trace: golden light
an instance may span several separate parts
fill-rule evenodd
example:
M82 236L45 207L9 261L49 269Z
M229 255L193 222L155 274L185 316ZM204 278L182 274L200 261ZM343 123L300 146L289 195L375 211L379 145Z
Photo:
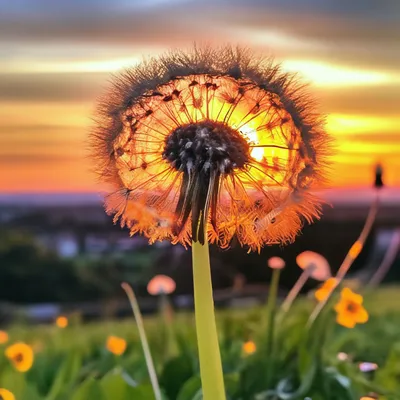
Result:
M400 122L400 117L383 117L363 115L342 114L332 113L327 116L327 131L337 134L375 133L390 132L397 133Z
M139 57L112 58L97 60L72 60L56 62L58 61L46 61L30 60L30 62L21 62L21 60L11 61L4 67L2 67L0 72L5 73L21 74L26 73L43 74L60 73L95 73L116 71L139 63L141 59Z
M299 73L317 86L355 86L378 85L400 81L400 75L370 70L362 70L339 65L332 64L324 62L311 60L283 60L282 65L283 69L289 72Z

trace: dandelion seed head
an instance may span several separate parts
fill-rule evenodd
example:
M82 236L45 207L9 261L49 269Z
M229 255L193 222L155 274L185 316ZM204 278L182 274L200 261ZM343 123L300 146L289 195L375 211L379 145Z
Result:
M174 280L170 277L165 275L156 275L156 276L152 278L149 282L147 286L147 290L149 294L155 296L159 295L164 294L168 295L174 292L176 288L176 284Z
M300 268L304 270L308 269L312 278L321 281L327 281L332 276L330 266L328 262L325 257L318 253L312 251L306 250L296 256L296 262ZM335 284L335 280L331 280L328 284Z
M116 77L110 91L100 103L96 127L92 136L93 147L102 179L113 186L106 200L107 211L124 226L128 226L132 234L140 233L148 237L151 242L167 239L187 246L193 240L203 243L208 240L226 248L234 237L252 250L258 250L266 244L291 242L304 222L310 222L319 216L321 209L318 201L309 190L324 182L329 140L323 128L323 119L315 110L315 104L293 77L283 73L269 60L261 60L245 49L221 48L197 48L187 53L177 51L146 62Z

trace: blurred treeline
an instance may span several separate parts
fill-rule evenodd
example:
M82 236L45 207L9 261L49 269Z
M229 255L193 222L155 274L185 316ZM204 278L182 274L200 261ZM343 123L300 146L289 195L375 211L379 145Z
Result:
M165 242L151 246L139 238L139 245L135 245L131 250L94 256L82 254L73 258L62 258L44 246L30 233L21 229L3 228L0 232L0 302L29 303L57 302L62 303L116 299L124 297L119 284L123 281L131 282L139 296L147 296L146 283L156 274L162 273L171 276L177 283L176 295L192 293L191 252L180 246L173 246ZM303 233L294 243L287 246L274 246L263 249L260 254L254 253L249 254L234 242L229 250L222 250L213 246L211 250L211 259L214 289L230 288L239 274L244 278L245 284L268 285L271 272L266 266L268 257L279 256L285 259L288 267L282 272L281 291L289 290L301 272L295 261L297 255L304 250L314 250L324 255L331 264L333 271L337 269L361 228L358 224L352 223L348 225L324 222L305 227ZM352 270L354 275L367 265L372 266L370 261L375 232L371 236ZM396 281L400 276L399 268L393 267L388 277L388 281ZM310 281L304 290L314 288L318 283Z
M120 281L143 282L148 274L148 268L154 264L155 252L149 247L135 256L90 258L86 259L82 258L64 259L42 246L29 234L19 231L0 231L0 301L20 303L53 302L74 302L110 298L115 296L120 290Z

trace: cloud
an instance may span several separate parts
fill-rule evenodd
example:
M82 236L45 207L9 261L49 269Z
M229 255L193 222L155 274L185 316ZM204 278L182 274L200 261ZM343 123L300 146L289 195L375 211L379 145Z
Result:
M89 99L94 100L101 92L105 87L110 75L102 73L88 73L84 74L76 73L68 74L2 74L0 81L0 100L5 101L34 101L38 102L45 101L81 101Z
M94 103L97 98L105 92L111 75L107 73L58 73L56 74L3 74L0 80L0 101L7 102L34 102L38 104L48 102L54 102L59 104L72 102L81 103ZM387 84L365 87L360 86L355 89L351 87L338 87L330 86L329 90L323 87L315 87L311 90L319 102L323 111L329 113L375 115L391 117L399 114L398 100L400 91L400 83L397 84ZM49 130L40 124L38 128L34 125L27 129ZM5 131L4 126L0 126L0 133Z
M3 8L0 17L0 57L0 64L3 53L4 64L27 55L35 56L32 49L48 46L52 48L48 57L67 53L72 59L82 57L82 48L86 47L93 56L93 49L106 56L114 52L116 48L124 48L124 56L129 57L136 51L152 46L164 48L187 45L194 41L222 42L228 40L270 50L279 57L286 58L304 57L321 59L334 63L344 63L349 66L393 70L400 69L400 2L396 0L358 0L350 2L344 1L290 0L283 2L276 0L210 0L200 1L158 0L150 2L121 0L115 2L90 0L80 1L56 2L48 0L34 0L30 2L20 0L11 2Z
M321 106L325 112L344 114L360 114L373 116L376 115L385 117L389 117L399 115L399 106L398 101L400 94L400 84L394 85L387 84L376 87L358 87L355 89L350 87L330 88L326 90L323 88L318 88L313 91L318 99Z
M17 154L0 154L0 164L4 164L10 167L14 165L26 165L49 164L53 164L63 163L67 162L76 163L80 161L78 156L65 156L61 155L39 154L25 154L21 152Z

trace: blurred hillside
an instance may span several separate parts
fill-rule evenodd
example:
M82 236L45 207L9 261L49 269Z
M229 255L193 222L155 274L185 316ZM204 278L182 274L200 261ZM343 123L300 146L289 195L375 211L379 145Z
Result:
M122 280L130 281L142 297L146 295L146 284L153 275L159 273L168 274L177 281L177 295L191 294L192 290L190 250L164 242L149 246L146 239L139 236L129 237L129 231L112 224L112 218L105 214L100 196L95 194L68 194L4 195L0 196L1 243L0 248L0 301L23 302L61 302L115 299L122 295L119 285ZM329 191L324 193L326 203L321 221L309 226L305 226L302 233L293 244L286 246L272 246L262 250L261 255L251 254L234 242L229 250L211 249L214 288L219 289L230 288L239 274L244 275L247 285L267 285L271 273L265 264L269 257L276 255L286 259L287 265L282 277L282 292L290 288L301 272L295 262L296 255L305 250L312 250L323 254L329 261L333 270L337 269L361 230L374 194L372 190L365 189L357 191ZM353 273L365 268L372 272L377 268L389 246L392 234L400 227L400 192L392 189L384 189L381 193L382 200L376 223L364 249L352 268ZM393 268L387 278L391 281L400 279L400 268ZM398 257L395 264L400 264Z

